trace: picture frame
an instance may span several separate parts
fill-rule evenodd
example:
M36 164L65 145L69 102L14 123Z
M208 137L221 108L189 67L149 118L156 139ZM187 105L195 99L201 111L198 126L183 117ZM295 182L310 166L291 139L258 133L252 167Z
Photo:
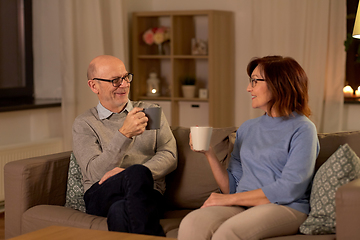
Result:
M192 55L207 55L207 41L201 39L193 38L191 41L191 51Z

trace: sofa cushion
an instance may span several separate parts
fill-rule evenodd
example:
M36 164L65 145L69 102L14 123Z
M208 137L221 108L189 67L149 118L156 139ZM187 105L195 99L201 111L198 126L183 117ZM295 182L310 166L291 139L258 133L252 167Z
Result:
M86 211L85 207L85 203L83 198L84 196L84 188L82 182L82 175L80 167L77 162L75 157L73 153L71 153L69 166L68 173L67 189L65 206L68 207L84 212Z
M189 138L190 128L178 127L172 130L177 142L178 158L178 165L176 170L168 175L166 178L167 189L165 193L165 197L170 209L179 209L183 208L188 209L194 209L199 208L212 192L218 192L218 186L214 178L210 167L204 154L192 151L189 146ZM227 167L233 147L236 128L234 127L227 128L214 128L213 131L210 145L212 146L221 164Z
M307 234L325 234L336 233L335 226L336 228L335 196L336 190L341 186L351 181L360 176L360 160L354 151L350 148L348 144L344 144L338 148L338 149L319 169L315 175L310 198L310 202L311 210L308 218L300 227L300 232Z
M88 214L69 208L63 206L53 205L37 205L24 212L21 219L21 234L35 231L46 227L55 225L60 226L66 226L79 228L92 229L107 231L108 229L106 218Z
M316 170L337 150L340 145L344 145L346 143L351 147L358 156L360 156L360 148L358 147L360 136L360 131L347 131L347 132L325 133L318 133L318 135L320 146L320 152L317 159L316 164Z

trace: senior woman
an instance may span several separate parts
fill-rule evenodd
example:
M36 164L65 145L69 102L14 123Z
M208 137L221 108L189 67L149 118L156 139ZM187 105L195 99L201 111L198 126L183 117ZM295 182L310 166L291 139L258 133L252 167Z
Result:
M207 151L202 152L206 157L222 193L214 193L204 202L203 206L187 215L180 224L178 240L200 240L204 239L221 240L231 239L252 240L285 235L295 234L309 212L309 199L315 163L319 150L316 127L308 118L311 112L308 103L308 79L302 67L292 58L279 56L269 56L254 59L248 64L247 71L250 78L247 90L251 95L253 108L258 108L264 111L263 116L246 121L237 129L235 144L227 170L221 166L212 148ZM192 147L190 135L190 146Z

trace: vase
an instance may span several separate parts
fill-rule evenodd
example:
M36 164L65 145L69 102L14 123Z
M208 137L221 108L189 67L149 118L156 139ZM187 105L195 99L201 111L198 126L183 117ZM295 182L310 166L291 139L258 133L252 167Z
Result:
M182 89L183 97L186 98L194 98L195 96L195 92L196 88L195 85L182 85Z
M163 51L163 45L161 44L157 44L158 46L158 55L163 55L164 54Z

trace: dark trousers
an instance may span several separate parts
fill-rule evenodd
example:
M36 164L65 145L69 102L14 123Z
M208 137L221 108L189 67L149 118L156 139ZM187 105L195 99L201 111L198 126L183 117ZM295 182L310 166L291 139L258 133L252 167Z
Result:
M163 197L161 193L154 189L154 181L150 170L146 167L142 165L134 165L127 168L123 171L111 177L101 184L95 183L86 191L84 197L86 208L86 212L89 214L106 217L109 231L113 231L134 233L161 236L165 236L162 228L159 222L164 210L163 208L164 204Z

